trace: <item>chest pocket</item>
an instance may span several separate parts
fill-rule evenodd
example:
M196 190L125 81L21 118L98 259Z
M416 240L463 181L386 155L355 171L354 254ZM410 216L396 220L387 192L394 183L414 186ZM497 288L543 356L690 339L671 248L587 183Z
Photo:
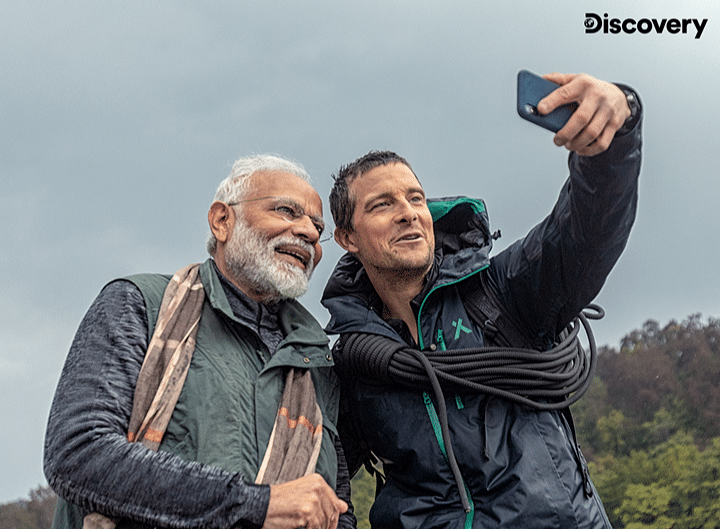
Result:
M433 344L441 350L480 347L484 346L485 342L481 327L475 324L469 316L460 298L456 285L439 288L430 295L433 299L428 299L428 304L431 308L421 315L421 328L423 347Z

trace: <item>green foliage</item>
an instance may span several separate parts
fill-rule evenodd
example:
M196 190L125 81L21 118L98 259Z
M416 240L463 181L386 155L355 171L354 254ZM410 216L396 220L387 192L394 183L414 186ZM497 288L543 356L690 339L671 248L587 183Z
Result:
M691 437L685 434L679 434L662 444L648 451L639 451L617 459L611 456L591 465L591 469L597 489L606 506L608 516L616 529L666 528L681 529L720 528L720 438L713 439L711 443L704 451L700 451Z
M375 480L363 467L353 478L351 482L351 487L352 493L351 497L354 508L355 515L358 521L357 525L358 529L370 529L370 525L368 518L370 508L374 500L376 484Z
M625 433L628 423L622 411L612 409L607 415L598 419L596 428L598 435L598 447L601 451L616 454L624 453L626 445L626 438Z
M710 318L705 326L697 314L680 323L672 321L663 327L650 319L642 328L625 335L619 350L605 347L600 352L596 376L590 390L573 408L579 437L590 462L591 474L615 529L663 528L720 528L720 378L720 320Z
M588 392L573 408L580 440L590 459L604 454L627 455L636 450L645 450L662 443L678 432L689 432L700 445L720 435L720 320L711 318L705 326L697 314L680 323L672 321L662 328L650 319L641 329L631 332L623 338L620 350L604 347L600 351L596 376Z

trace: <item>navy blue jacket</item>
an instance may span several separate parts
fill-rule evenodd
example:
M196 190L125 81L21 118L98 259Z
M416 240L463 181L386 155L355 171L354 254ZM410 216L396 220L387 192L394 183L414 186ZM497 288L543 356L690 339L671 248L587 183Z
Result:
M626 244L636 214L638 176L640 171L641 125L639 116L630 131L617 135L608 150L594 157L569 156L570 175L552 212L525 237L491 258L492 239L483 201L457 197L428 202L433 216L436 241L435 259L422 292L411 302L418 322L419 343L415 344L403 321L382 319L382 304L359 261L351 253L341 257L324 291L323 302L332 315L326 331L338 334L361 332L382 335L424 349L474 347L496 344L485 328L485 313L478 306L494 305L503 322L497 322L514 346L547 350L558 338L559 333L595 298ZM601 502L589 478L565 411L540 411L497 397L476 393L445 394L451 441L474 510L467 515L461 507L461 494L444 455L433 414L436 405L430 393L340 373L344 394L340 436L353 474L371 451L382 461L387 480L371 510L370 521L375 528L483 527L586 528L610 527ZM336 345L336 360L343 356L342 346Z

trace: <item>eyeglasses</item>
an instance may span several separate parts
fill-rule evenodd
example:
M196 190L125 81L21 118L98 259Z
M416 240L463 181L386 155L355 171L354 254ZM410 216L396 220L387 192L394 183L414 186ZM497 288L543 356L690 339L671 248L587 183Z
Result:
M317 230L320 236L319 242L322 243L331 239L333 235L322 236L326 226L322 218L318 216L307 214L302 206L289 198L272 196L266 196L251 199L243 200L227 203L228 206L235 206L241 203L272 199L275 200L273 209L278 216L291 223L298 223L303 217L307 216L311 221Z

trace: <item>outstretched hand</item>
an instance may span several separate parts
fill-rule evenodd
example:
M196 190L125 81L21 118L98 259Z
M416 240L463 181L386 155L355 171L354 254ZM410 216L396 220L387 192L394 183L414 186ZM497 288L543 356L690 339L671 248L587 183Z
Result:
M319 474L312 474L290 482L270 486L270 500L263 529L296 529L301 527L307 529L336 529L340 513L346 512L348 508L347 503L337 497L334 491Z
M612 141L616 132L631 114L625 94L614 84L600 80L586 74L568 74L552 73L542 77L561 85L537 104L538 111L544 115L565 104L575 102L578 106L570 119L562 129L556 133L553 139L556 145L563 146L584 156L594 156L606 150Z

